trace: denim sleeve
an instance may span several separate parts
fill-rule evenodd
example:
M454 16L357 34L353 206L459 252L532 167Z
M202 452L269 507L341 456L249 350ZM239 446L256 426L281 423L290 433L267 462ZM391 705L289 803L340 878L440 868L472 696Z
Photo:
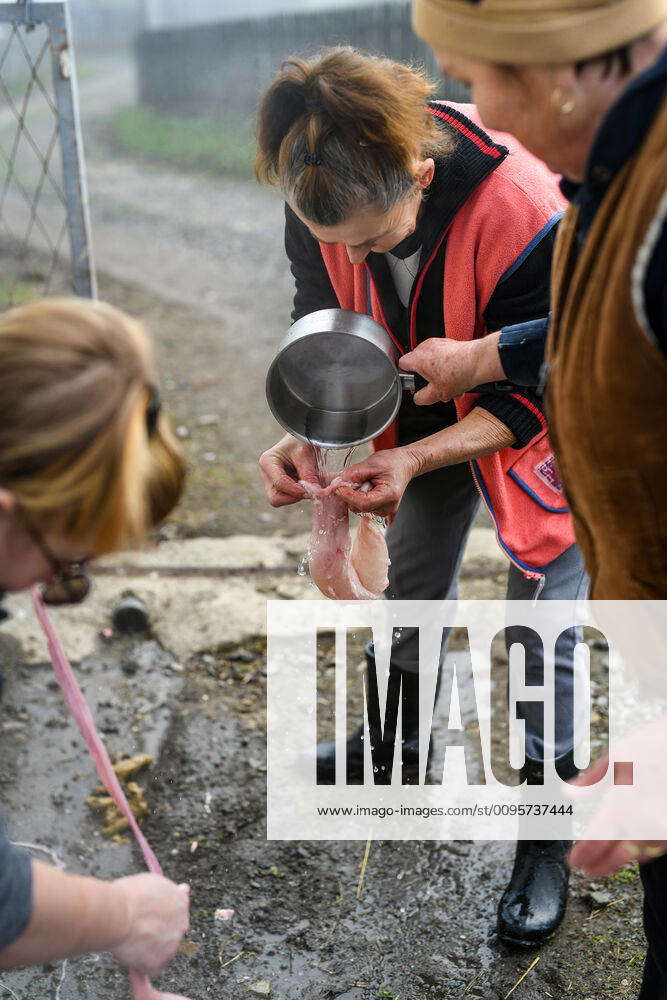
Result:
M7 837L0 813L0 951L22 934L29 922L32 910L32 878L31 859L26 852L12 845Z
M499 343L499 353L502 366L508 380L516 385L527 386L539 386L541 379L541 373L549 324L549 319L546 317L506 327L502 330Z

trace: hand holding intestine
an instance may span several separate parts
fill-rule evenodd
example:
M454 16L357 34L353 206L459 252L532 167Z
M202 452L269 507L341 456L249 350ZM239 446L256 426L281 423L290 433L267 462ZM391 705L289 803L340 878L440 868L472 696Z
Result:
M336 495L345 502L349 509L358 513L372 513L378 516L392 518L396 513L406 487L419 470L419 464L416 451L408 446L377 451L366 459L346 469L341 473L336 490Z
M389 558L383 528L369 515L362 516L354 538L351 537L348 504L335 492L343 481L337 476L326 487L303 481L301 485L314 504L312 528L309 549L309 563L311 578L324 595L336 600L370 600L378 598L388 585Z

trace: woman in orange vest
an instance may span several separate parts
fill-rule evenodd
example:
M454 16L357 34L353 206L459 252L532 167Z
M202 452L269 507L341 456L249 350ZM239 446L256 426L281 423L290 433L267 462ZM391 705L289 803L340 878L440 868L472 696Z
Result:
M295 281L293 320L319 308L340 307L370 314L384 326L402 355L431 338L474 343L492 329L541 316L548 302L551 254L562 203L551 174L507 136L490 135L480 127L474 107L437 102L427 78L406 66L346 49L332 49L311 62L289 59L263 98L259 116L258 178L278 186L286 199L286 247ZM372 511L393 518L387 536L391 565L387 597L409 600L454 598L464 545L481 496L495 524L499 544L509 559L508 598L576 599L586 591L586 580L554 462L539 393L507 385L467 394L453 404L414 405L424 397L405 398L395 425L376 442L374 456L343 474L352 483L370 479L372 490L363 496L348 486L338 491L352 510ZM564 914L567 882L566 842L524 841L518 845L513 872L499 909L499 931L506 940L536 946L556 930ZM544 758L555 758L561 777L573 776L571 700L574 681L571 646L561 649L557 665L557 733L546 740L538 716L526 705L526 780L540 784ZM299 479L317 479L311 447L287 436L261 456L260 465L269 501L276 507L305 499ZM417 765L418 639L414 629L404 629L392 647L391 670L400 674L407 701L404 759ZM318 747L318 781L333 781L334 745ZM357 769L363 768L363 729L350 736L347 755ZM527 658L527 672L537 678L539 657L534 649ZM389 742L383 776L389 780L394 741Z

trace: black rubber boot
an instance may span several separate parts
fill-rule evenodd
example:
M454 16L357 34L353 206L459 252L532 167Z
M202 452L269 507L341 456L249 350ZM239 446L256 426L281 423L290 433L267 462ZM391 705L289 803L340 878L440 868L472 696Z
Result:
M396 697L400 686L402 701L402 780L404 784L417 784L419 772L419 679L418 674L400 670L392 665L388 682L387 699L388 703L393 691ZM373 764L373 776L375 784L391 784L396 732L392 730L386 733L384 742L381 733L371 733L371 753ZM364 784L364 728L363 724L347 739L346 768L346 779L348 784ZM317 749L317 784L335 784L335 741L319 743ZM369 705L380 705L374 669L369 671L367 667L374 667L373 653L366 649L368 697Z
M521 947L537 947L546 941L556 932L565 915L569 874L566 858L572 845L571 841L538 841L520 840L517 845L512 875L499 904L497 926L499 937L506 944ZM527 761L521 776L530 784L542 784L542 762ZM578 772L569 754L556 762L558 772L565 780Z
M498 910L498 934L505 943L521 947L536 947L548 940L557 930L565 915L569 874L566 857L571 847L571 841L518 841L511 879L501 899Z

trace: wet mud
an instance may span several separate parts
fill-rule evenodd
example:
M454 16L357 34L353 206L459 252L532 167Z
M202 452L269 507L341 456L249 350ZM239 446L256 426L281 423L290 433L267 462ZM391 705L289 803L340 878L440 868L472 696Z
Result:
M265 645L261 637L194 655L182 673L150 637L105 641L77 670L114 758L145 752L157 758L152 770L138 775L150 809L143 828L170 877L192 884L192 925L188 940L160 984L195 998L271 996L277 1000L429 1000L504 999L537 957L538 961L511 995L526 1000L550 997L596 1000L636 996L643 955L638 874L632 869L592 884L574 875L566 921L558 935L538 952L510 952L495 939L495 909L511 868L513 848L509 843L372 842L360 892L360 867L366 846L363 842L266 842L265 837ZM70 870L115 877L142 867L133 846L106 839L84 800L97 783L91 763L63 707L47 665L27 666L11 636L2 636L2 655L9 675L0 731L1 785L14 838L48 845ZM126 977L107 956L91 956L68 963L60 994L62 1000L128 997ZM22 1000L56 996L60 965L0 975L0 982ZM231 922L216 921L215 910L232 906L236 914ZM593 672L605 669L599 657Z

